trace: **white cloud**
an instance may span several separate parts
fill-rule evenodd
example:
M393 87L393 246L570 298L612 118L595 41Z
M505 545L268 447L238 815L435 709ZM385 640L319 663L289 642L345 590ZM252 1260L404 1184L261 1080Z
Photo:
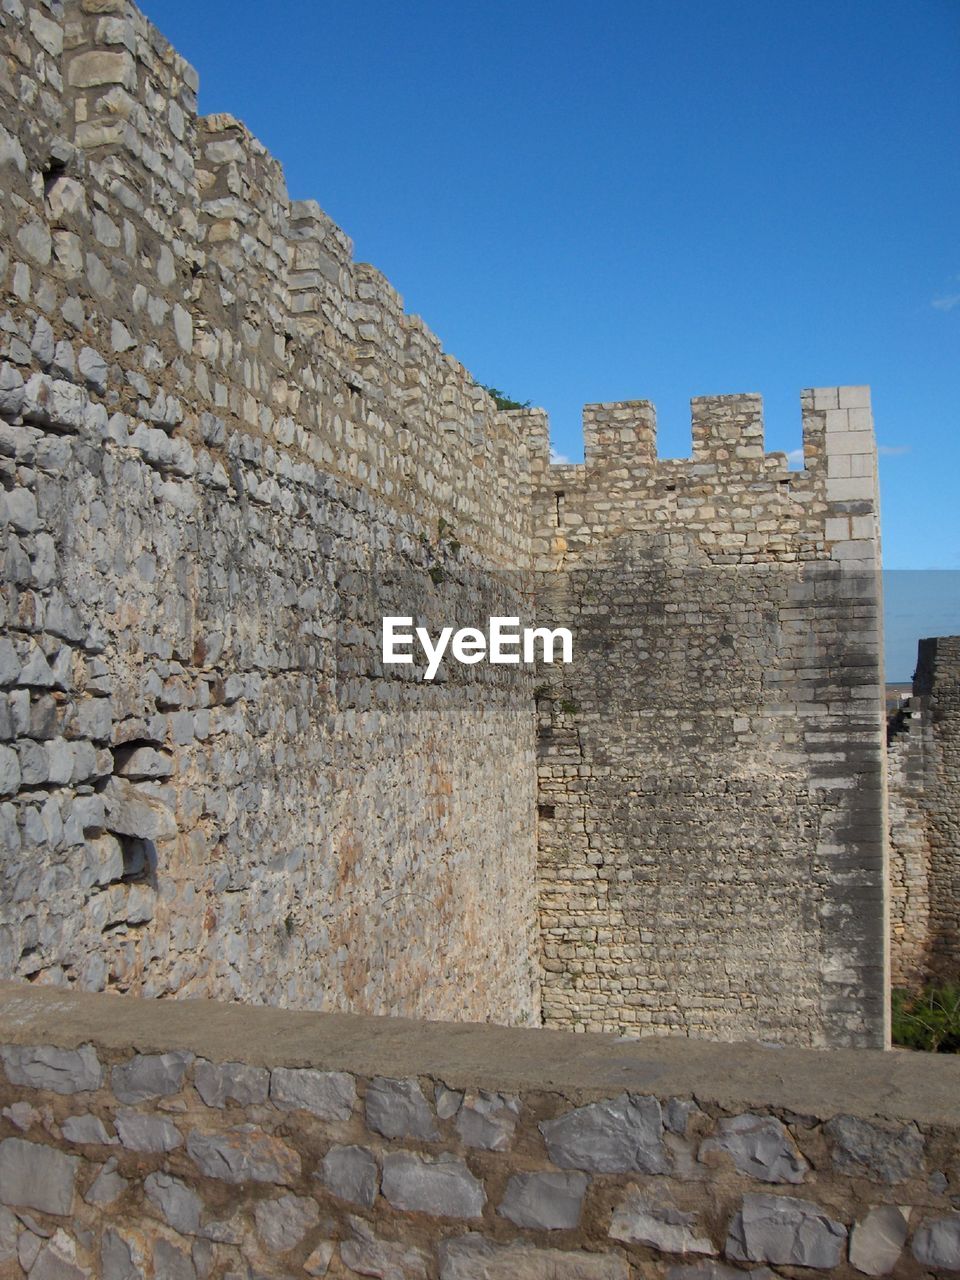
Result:
M950 311L960 305L960 293L956 293L934 298L931 302L931 306L942 311Z
M877 453L881 456L901 456L911 452L911 447L907 445L891 445L879 444Z
M804 464L804 452L802 447L788 451L786 455L788 463L796 465L797 464Z
M551 445L550 450L550 462L555 465L560 465L569 464L571 460L567 455L560 453Z

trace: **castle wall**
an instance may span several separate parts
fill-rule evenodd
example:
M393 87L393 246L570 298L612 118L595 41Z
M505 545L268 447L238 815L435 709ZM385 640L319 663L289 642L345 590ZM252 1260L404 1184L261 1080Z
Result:
M693 401L693 458L679 461L656 460L654 410L644 402L591 406L585 412L585 465L548 467L542 448L536 478L535 552L559 616L569 617L578 640L578 662L550 674L540 690L540 887L545 1025L583 1030L671 1033L816 1044L884 1045L886 1032L884 766L876 461L867 388L841 387L803 393L804 471L788 471L785 456L764 454L761 403L757 396L704 398ZM527 432L542 444L541 423L528 417Z
M892 726L890 745L890 814L892 953L894 986L915 987L930 978L957 981L960 976L960 636L921 639L911 700Z
M0 642L0 829L4 850L0 896L0 968L4 974L86 987L508 1022L538 1019L534 823L534 722L529 684L518 676L423 686L381 671L378 628L383 601L418 602L424 619L481 605L487 568L515 570L529 543L519 501L528 461L516 429L373 268L353 262L351 242L313 202L289 202L279 165L231 116L196 117L197 76L135 8L121 0L10 1L0 16L0 146L4 311L0 325L0 441L3 638Z
M945 1055L802 1050L647 1039L640 1043L546 1031L467 1027L183 1002L154 1003L2 984L0 994L0 1262L4 1275L79 1277L333 1276L447 1280L707 1280L716 1276L892 1276L913 1280L960 1269L958 1061Z

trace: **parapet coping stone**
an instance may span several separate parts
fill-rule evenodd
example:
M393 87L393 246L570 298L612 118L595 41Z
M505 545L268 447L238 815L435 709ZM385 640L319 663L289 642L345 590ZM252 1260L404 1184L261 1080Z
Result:
M87 1042L102 1050L148 1053L182 1049L212 1061L343 1071L359 1076L429 1076L453 1088L556 1092L580 1103L628 1091L666 1098L687 1096L728 1110L777 1109L820 1120L840 1114L926 1124L960 1125L960 1056L860 1049L811 1049L654 1036L629 1040L613 1035L466 1023L440 1023L401 1018L291 1010L200 999L159 1000L0 981L0 1044L46 1044L73 1049Z

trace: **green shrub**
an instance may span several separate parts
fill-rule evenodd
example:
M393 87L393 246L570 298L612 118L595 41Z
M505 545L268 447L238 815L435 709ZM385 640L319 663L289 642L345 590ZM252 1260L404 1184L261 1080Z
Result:
M892 991L892 1038L894 1043L908 1048L932 1052L960 1053L960 983L945 982L938 984L929 984L917 993L901 990Z

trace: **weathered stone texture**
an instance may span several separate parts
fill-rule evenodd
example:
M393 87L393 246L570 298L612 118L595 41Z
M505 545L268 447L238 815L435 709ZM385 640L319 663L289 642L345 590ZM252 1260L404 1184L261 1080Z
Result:
M912 696L904 707L892 716L888 728L891 869L890 892L892 984L913 989L929 979L955 980L960 972L960 636L949 636L921 640Z

